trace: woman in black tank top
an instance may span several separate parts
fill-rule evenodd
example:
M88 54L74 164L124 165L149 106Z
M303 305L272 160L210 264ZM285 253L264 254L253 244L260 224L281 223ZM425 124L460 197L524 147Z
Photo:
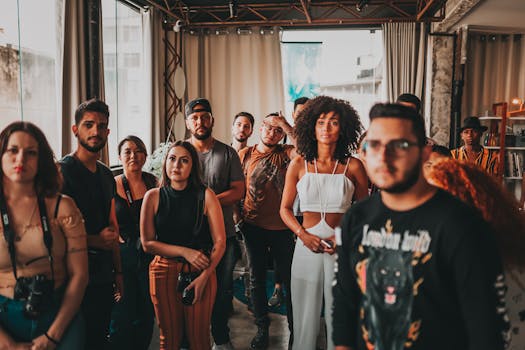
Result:
M130 135L120 141L118 148L119 158L123 167L123 174L115 177L116 185L115 205L120 235L120 247L125 294L113 308L109 332L112 349L147 350L152 339L154 313L149 292L149 264L153 256L144 252L140 244L140 233L139 226L140 212L144 196L146 191L157 186L157 180L155 176L141 171L146 161L147 150L142 140L136 136Z
M203 185L200 176L200 165L197 152L189 142L177 141L168 150L164 161L161 187L150 190L145 195L141 213L140 228L142 245L147 253L155 254L155 258L150 265L150 292L160 330L160 349L176 349L180 348L184 328L191 349L210 349L210 320L216 292L215 269L225 250L225 232L221 206L215 194Z

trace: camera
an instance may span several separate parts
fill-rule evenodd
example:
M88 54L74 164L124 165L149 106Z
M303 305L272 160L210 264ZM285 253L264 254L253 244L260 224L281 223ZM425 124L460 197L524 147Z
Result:
M173 31L178 33L179 32L180 32L182 27L183 27L184 24L182 20L177 20L175 24L174 26L173 24Z
M19 277L16 282L14 289L14 300L26 300L23 310L24 316L28 319L34 320L38 318L46 301L48 302L53 290L53 281L48 279L45 275L41 274L30 277Z
M192 305L194 300L195 295L194 294L194 290L193 288L191 289L185 289L182 293L182 304L188 306Z
M185 272L181 271L178 276L177 292L182 293L182 303L185 305L192 305L194 298L194 289L186 289L192 281L196 279L201 273L197 271L193 272Z

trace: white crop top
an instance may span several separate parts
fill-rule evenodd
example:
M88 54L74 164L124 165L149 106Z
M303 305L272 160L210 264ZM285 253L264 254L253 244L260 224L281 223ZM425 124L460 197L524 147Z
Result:
M339 174L334 174L337 168L338 160L331 174L321 173L317 173L317 165L314 158L315 173L308 172L307 164L305 159L305 173L296 185L300 206L301 212L319 212L323 214L328 213L345 213L351 205L353 195L355 190L355 186L351 180L345 175L349 161L348 159L344 172Z

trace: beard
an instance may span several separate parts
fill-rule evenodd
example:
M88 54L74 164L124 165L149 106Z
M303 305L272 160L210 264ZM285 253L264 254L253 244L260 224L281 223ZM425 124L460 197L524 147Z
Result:
M96 153L98 152L105 146L106 142L104 141L101 142L101 143L94 146L90 146L89 144L80 138L78 139L81 146L87 150L92 153Z
M235 136L235 140L240 143L242 143L246 141L247 141L248 137L243 137L245 138Z
M200 134L196 132L192 134L195 138L202 141L207 139L211 136L212 132L212 128L201 128L205 130L204 133Z
M397 183L385 188L381 188L379 189L388 193L395 194L404 193L416 184L419 179L421 175L421 170L422 162L420 158L416 165L408 172L403 180Z

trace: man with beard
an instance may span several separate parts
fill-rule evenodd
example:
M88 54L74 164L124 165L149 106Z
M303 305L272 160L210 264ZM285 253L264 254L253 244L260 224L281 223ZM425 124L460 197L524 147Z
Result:
M452 150L452 154L453 158L463 161L467 161L475 163L490 174L497 176L498 175L499 161L498 153L487 149L481 146L480 141L483 132L487 130L487 127L481 125L479 118L475 117L467 117L464 121L464 125L459 129L463 145L462 147Z
M92 99L80 104L75 113L75 123L71 129L79 142L76 151L60 160L60 166L64 181L62 192L73 198L83 216L87 233L89 272L89 282L82 304L82 309L86 324L86 349L104 350L114 297L113 283L116 283L116 299L123 291L123 284L121 264L118 240L119 235L114 202L114 196L116 192L115 182L111 170L98 160L100 150L105 146L109 132L108 126L109 112L108 107L103 101Z
M254 119L253 115L247 112L241 112L234 116L234 120L232 126L232 134L233 138L231 146L238 152L246 147L248 139L253 133Z
M233 290L233 271L235 263L235 250L236 240L233 219L233 205L239 201L244 195L244 179L238 154L233 148L219 141L212 137L212 131L214 123L211 106L208 100L200 97L187 103L185 107L186 125L192 135L188 141L197 149L203 172L203 182L215 192L221 204L223 212L227 239L225 252L221 261L216 269L217 281L217 291L216 298L212 313L211 327L214 340L214 349L228 350L233 348L230 341L228 323L229 315L233 308L232 304Z
M402 350L473 349L493 350L504 348L504 333L507 329L504 299L505 288L500 261L493 235L488 225L478 213L447 193L428 184L423 176L422 165L428 159L431 149L426 143L423 119L414 109L397 104L377 104L370 110L370 126L362 145L362 150L368 175L381 191L352 206L343 218L342 227L336 230L337 260L334 290L333 321L333 339L337 350L350 349Z
M290 283L291 265L294 247L293 234L284 223L279 214L279 209L283 191L286 171L291 158L295 155L294 147L290 145L283 145L279 144L285 133L281 125L281 115L274 113L265 117L260 128L261 139L259 144L243 149L239 155L241 159L246 179L246 195L244 200L243 217L244 221L243 230L251 267L251 296L258 332L251 342L251 349L263 349L267 347L269 338L268 330L269 326L268 309L266 289L266 267L268 250L270 249L276 261L276 267L284 284L287 289L286 302L289 327L292 331L292 314L290 292Z

